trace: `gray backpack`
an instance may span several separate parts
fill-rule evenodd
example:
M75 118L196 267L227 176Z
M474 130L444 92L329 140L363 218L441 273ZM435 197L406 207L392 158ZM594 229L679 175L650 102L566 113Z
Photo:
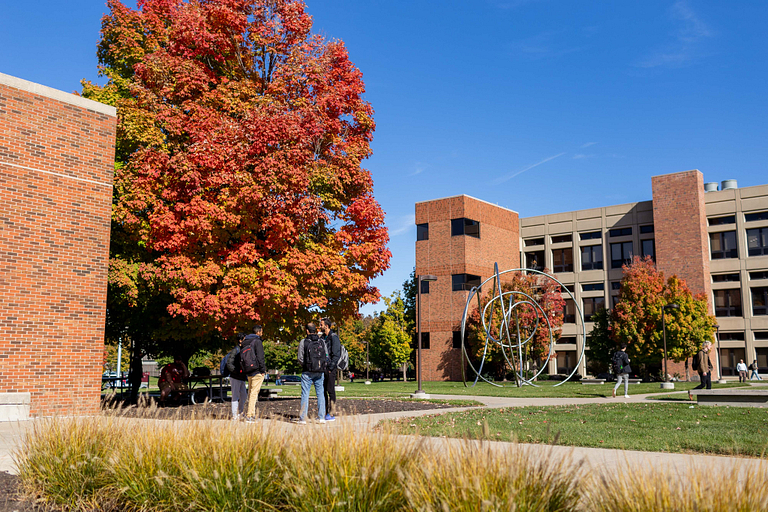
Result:
M338 369L343 371L349 369L349 355L347 350L342 343L341 345L341 351L340 356L337 367Z

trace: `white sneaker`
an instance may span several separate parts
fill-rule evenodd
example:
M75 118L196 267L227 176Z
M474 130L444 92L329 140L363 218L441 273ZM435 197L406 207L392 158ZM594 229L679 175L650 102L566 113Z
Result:
M301 419L297 419L293 421L296 424L305 425L308 423L305 420Z
M326 420L324 419L318 419L317 422L321 424L325 424L326 422Z
M628 395L624 395L624 398L630 398L630 396Z

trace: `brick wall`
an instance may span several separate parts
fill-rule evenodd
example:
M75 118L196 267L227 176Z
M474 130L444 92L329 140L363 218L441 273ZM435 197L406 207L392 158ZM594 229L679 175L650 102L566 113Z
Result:
M710 312L713 313L709 263L709 248L703 184L703 175L697 170L652 177L653 201L653 213L657 267L668 276L675 274L684 279L694 294L705 293L709 302Z
M478 275L484 280L493 274L494 263L498 262L500 271L519 267L519 218L516 212L463 195L416 204L416 224L429 223L429 240L416 241L416 275L432 274L438 277L438 281L430 283L430 292L421 296L421 332L430 332L430 349L423 351L422 371L424 380L461 380L461 364L460 349L453 349L453 330L459 330L468 295L466 291L452 291L452 275L463 273ZM451 219L468 218L480 222L480 239L469 236L451 236Z
M49 88L0 74L0 202L3 206L0 218L0 320L0 392L31 392L30 412L32 416L93 413L99 408L103 345L116 118L113 108Z

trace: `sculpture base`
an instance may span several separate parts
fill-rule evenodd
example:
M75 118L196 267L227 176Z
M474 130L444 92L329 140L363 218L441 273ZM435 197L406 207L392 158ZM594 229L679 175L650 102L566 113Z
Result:
M410 398L415 399L430 399L430 395L422 391L418 391L412 394L411 393Z
M675 389L675 386L673 382L662 382L660 388L663 389Z

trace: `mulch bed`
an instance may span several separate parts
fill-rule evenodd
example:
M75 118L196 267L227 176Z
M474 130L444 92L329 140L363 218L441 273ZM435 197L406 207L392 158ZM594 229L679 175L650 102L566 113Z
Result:
M129 407L113 409L113 404L105 405L104 409L107 413L127 417L150 417L160 419L229 419L231 415L231 404L227 402L192 405L172 405L152 407ZM452 405L423 401L406 401L394 399L339 399L336 403L336 416L373 414L403 411L429 410L456 407ZM298 418L300 407L300 399L296 397L286 397L271 400L259 401L257 405L257 416L264 418L279 419L288 421ZM308 418L315 418L317 409L316 399L310 398L308 413Z
M0 512L37 512L45 510L37 506L32 502L24 499L18 495L18 477L5 472L0 472Z

